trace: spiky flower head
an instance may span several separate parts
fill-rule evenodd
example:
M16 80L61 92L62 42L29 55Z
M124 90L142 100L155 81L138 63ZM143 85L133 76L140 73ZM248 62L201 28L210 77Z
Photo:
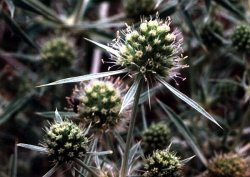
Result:
M247 53L249 53L250 51L250 26L245 24L240 24L242 25L238 25L234 31L233 35L232 36L232 44L235 49L240 52Z
M166 148L169 142L170 134L170 130L167 124L163 123L159 123L155 124L153 123L148 129L144 131L142 137L142 141L143 147L146 153L150 153L154 151L155 150L161 150Z
M201 30L201 37L205 45L212 48L217 46L221 44L221 40L219 40L219 38L215 35L219 35L222 36L223 34L221 23L220 25L219 23L215 21L212 21L208 23L203 26Z
M75 57L75 50L73 46L69 41L69 40L64 37L58 37L44 43L41 50L41 58L49 68L56 69L61 69L61 68L69 66L71 64Z
M236 154L228 153L230 154L225 154L217 155L209 162L208 166L208 170L209 176L214 177L246 177L247 165L247 163L245 159Z
M89 140L88 139L85 135L84 131L79 128L78 126L71 122L65 121L61 121L63 122L53 124L48 130L47 128L47 133L44 139L44 141L43 146L47 148L49 157L53 162L58 163L68 163L74 160L74 158L82 158L86 153L88 149L88 144Z
M135 20L140 20L140 18L143 14L143 16L148 16L156 13L155 7L156 5L156 1L154 0L141 0L137 1L133 0L126 0L124 5L125 7L125 11L128 18L131 18Z
M171 152L168 150L156 150L152 155L148 157L145 164L145 168L146 172L143 175L143 176L148 177L178 177L182 176L181 173L182 164L181 164L179 156L178 158L175 153Z
M163 20L157 19L143 20L138 29L134 29L130 26L127 26L126 30L121 32L126 39L121 39L121 36L118 35L116 41L111 46L117 50L118 50L118 55L115 59L115 64L120 65L123 67L127 68L132 75L142 75L145 79L149 78L153 78L157 75L161 77L169 77L173 78L178 76L178 70L187 66L180 63L184 59L182 53L183 51L181 47L182 41L179 36L177 32L172 30L170 26L170 18Z
M81 119L86 123L90 123L95 128L102 130L104 130L115 127L120 121L124 114L119 114L121 107L122 103L123 95L126 89L122 83L119 78L115 80L110 79L102 80L94 80L87 83L81 83L80 88L75 88L72 95L70 99L71 104L75 107L75 111L79 114Z

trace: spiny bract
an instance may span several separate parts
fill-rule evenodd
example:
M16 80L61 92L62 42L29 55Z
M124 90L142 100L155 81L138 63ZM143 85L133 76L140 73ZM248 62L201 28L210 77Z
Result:
M248 53L250 52L250 26L245 24L240 24L242 25L237 26L232 36L232 44L235 49L241 52Z
M47 133L44 139L44 147L48 148L48 152L49 158L55 162L62 163L66 163L70 162L76 158L81 158L86 154L88 146L88 139L84 134L84 133L78 126L71 122L65 121L62 122L53 124L47 131Z
M173 78L179 76L178 70L188 66L180 63L184 59L182 55L183 50L181 49L182 40L176 31L172 31L170 27L170 19L164 20L157 19L145 20L140 24L139 29L134 29L129 25L126 30L122 32L125 38L124 41L118 34L116 41L111 45L114 49L118 50L118 55L115 59L115 64L120 65L128 69L131 74L142 75L145 79L152 78L156 75L163 77L169 77Z
M247 163L245 159L236 154L231 154L224 154L215 156L209 163L208 166L208 170L209 176L214 177L246 177L247 165Z
M182 164L181 163L179 157L176 156L175 153L171 152L168 150L156 150L152 155L147 158L145 166L146 171L143 175L143 176L148 177L178 177L182 176L181 173Z
M154 151L155 150L161 150L166 148L169 141L170 135L170 130L167 124L161 122L161 123L154 124L154 123L146 130L143 132L142 141L143 147L146 153L150 153Z
M60 69L64 67L68 67L71 64L75 57L75 52L74 48L71 44L66 38L62 37L58 37L48 41L47 42L43 44L41 51L41 58L49 68L56 69Z

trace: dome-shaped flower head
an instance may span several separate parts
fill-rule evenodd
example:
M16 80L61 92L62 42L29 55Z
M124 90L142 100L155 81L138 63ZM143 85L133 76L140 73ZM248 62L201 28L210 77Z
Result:
M209 176L214 177L244 177L248 176L246 174L248 166L247 165L247 161L243 158L236 154L228 153L230 154L223 154L215 156L209 163L208 166L208 172Z
M64 67L68 67L73 61L75 57L75 50L72 44L64 37L57 37L46 42L42 45L41 54L40 53L41 58L48 67L54 69L60 69Z
M76 87L73 92L73 95L68 99L75 111L85 123L91 123L93 127L104 130L115 127L121 120L124 116L124 114L119 114L121 107L122 103L123 95L126 89L122 83L119 78L115 80L110 79L102 80L93 80L89 82L85 83L81 83L79 88Z
M145 165L145 169L146 171L143 175L143 176L148 177L180 177L181 175L182 164L179 157L177 157L175 153L171 152L168 150L156 150L152 155L147 158Z
M238 51L246 53L249 53L250 51L250 26L245 24L240 24L242 25L237 26L232 36L232 44L234 48Z
M89 141L84 132L78 126L71 122L65 121L61 121L63 122L53 124L49 129L47 129L46 135L44 139L43 146L47 149L49 158L54 162L59 164L64 163L68 163L72 161L76 158L80 158L81 159L86 153L88 149L88 143Z
M154 123L146 130L143 132L142 139L142 144L144 149L146 153L150 153L154 151L155 150L161 150L166 148L169 143L170 134L170 130L167 124L161 122L161 123L154 124Z
M118 54L115 59L115 64L120 65L123 67L127 68L132 75L142 75L145 79L149 78L153 78L157 75L161 77L169 77L173 78L178 76L178 70L188 66L181 63L184 58L182 55L183 50L181 49L182 41L179 34L170 27L170 18L163 20L157 19L143 20L138 29L134 29L130 26L127 26L127 29L121 32L124 36L124 39L118 35L116 41L111 46L117 50L118 50Z

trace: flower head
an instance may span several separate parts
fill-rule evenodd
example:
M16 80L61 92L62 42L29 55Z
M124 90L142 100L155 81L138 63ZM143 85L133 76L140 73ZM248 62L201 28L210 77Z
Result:
M81 83L80 88L75 87L73 94L69 100L75 111L79 114L81 119L86 123L91 123L94 128L100 128L104 130L112 128L118 124L123 116L123 114L119 114L122 105L123 93L126 89L122 83L119 78L111 82L114 80L94 80L87 83Z
M182 41L179 37L177 31L173 31L170 26L170 18L163 20L157 19L143 20L138 29L134 29L128 25L126 30L121 33L125 36L125 40L120 38L119 34L116 40L111 46L117 50L118 50L118 55L115 59L115 64L120 65L128 69L131 74L142 75L145 79L152 78L156 75L163 77L170 77L172 78L177 77L179 69L187 66L180 63L184 59L182 53L183 51L181 47Z
M53 69L56 69L66 67L70 65L74 59L75 57L75 52L73 47L69 41L65 38L63 37L59 37L48 41L47 42L43 44L41 51L41 59L45 62L47 66Z
M236 154L228 153L230 154L224 154L215 156L209 163L208 166L208 170L209 176L216 177L246 177L246 173L248 166L247 168L247 163L245 159Z
M65 121L62 122L53 124L47 131L47 133L44 139L44 141L43 146L46 147L48 152L49 158L55 162L62 163L66 163L70 162L74 160L74 158L82 158L86 153L88 149L88 142L89 142L88 138L84 135L84 131L81 130L78 126L71 122Z
M237 26L232 36L232 44L236 50L241 51L239 52L249 53L250 45L250 26L245 24L240 24L242 25Z
M145 150L146 153L150 153L154 151L155 150L161 150L166 148L169 141L170 135L170 130L167 124L163 123L159 123L155 124L152 124L147 130L143 132L142 139L143 146Z
M145 166L146 171L143 176L148 177L154 177L158 176L163 177L180 177L181 175L181 171L182 165L180 161L180 158L175 155L175 153L171 152L168 150L156 150L152 155L147 158Z

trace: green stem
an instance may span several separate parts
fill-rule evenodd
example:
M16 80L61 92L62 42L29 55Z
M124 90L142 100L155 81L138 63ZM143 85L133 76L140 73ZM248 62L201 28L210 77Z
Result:
M120 177L126 177L127 175L127 169L129 157L129 152L132 141L132 137L134 129L136 117L138 105L140 96L140 91L141 93L143 79L142 78L139 82L139 84L134 97L134 100L132 112L131 119L128 131L126 142L125 151L123 157L121 169L120 173Z
M94 177L99 177L99 174L95 173L97 172L92 169L79 159L77 158L76 157L75 162L81 166L85 169Z

